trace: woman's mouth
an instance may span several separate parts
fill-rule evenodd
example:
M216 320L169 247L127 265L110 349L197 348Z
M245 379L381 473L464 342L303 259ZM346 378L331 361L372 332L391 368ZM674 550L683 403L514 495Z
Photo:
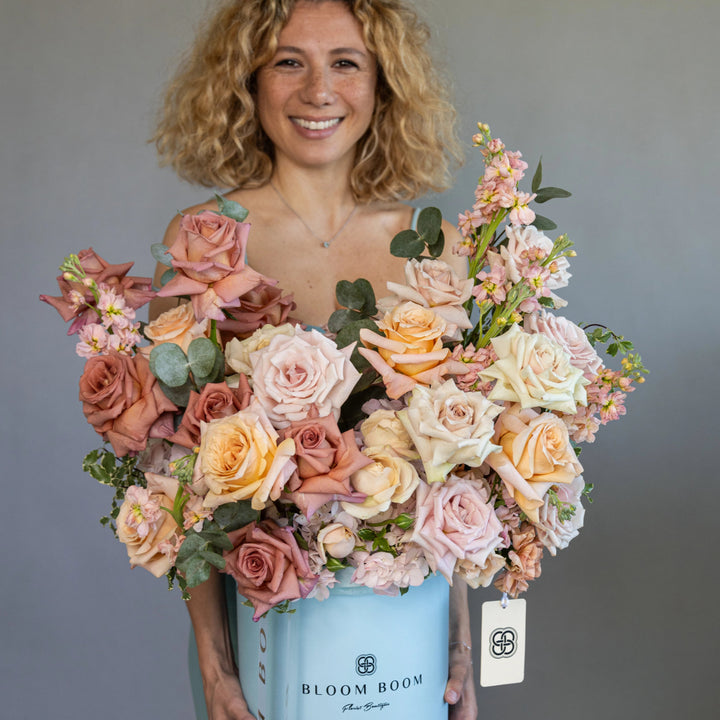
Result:
M292 116L291 121L303 129L314 131L322 130L326 130L336 126L341 122L342 118L333 118L325 120L310 120Z

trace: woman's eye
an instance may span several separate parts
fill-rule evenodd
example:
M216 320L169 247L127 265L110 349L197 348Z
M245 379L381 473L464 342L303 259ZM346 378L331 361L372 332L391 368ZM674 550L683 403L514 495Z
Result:
M275 62L274 66L277 67L294 68L301 66L297 60L290 58L285 58L279 60Z
M335 64L336 66L345 69L345 68L352 69L356 69L360 66L354 61L346 59L340 59Z

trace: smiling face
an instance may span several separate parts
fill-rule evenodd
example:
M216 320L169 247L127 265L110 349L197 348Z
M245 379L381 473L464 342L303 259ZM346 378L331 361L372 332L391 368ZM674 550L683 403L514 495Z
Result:
M349 169L354 159L355 146L369 127L374 109L377 69L375 57L365 48L361 27L344 3L328 1L319 3L299 2L279 36L276 55L257 74L257 109L261 125L275 147L275 164L288 161L303 167L339 164Z

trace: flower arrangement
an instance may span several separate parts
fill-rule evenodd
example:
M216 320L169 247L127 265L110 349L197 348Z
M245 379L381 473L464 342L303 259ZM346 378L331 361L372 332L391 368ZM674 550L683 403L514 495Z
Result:
M584 482L578 444L593 441L600 426L625 414L624 398L647 372L630 342L601 326L583 328L554 312L566 304L555 294L568 284L572 244L566 236L547 237L554 225L529 207L570 193L543 186L540 163L529 194L518 189L528 165L481 124L474 138L486 165L471 209L458 217L462 240L452 251L468 258L468 277L459 277L440 257L444 248L440 211L430 207L421 213L417 230L405 230L392 240L390 252L407 260L404 283L387 283L391 296L378 300L367 280L341 281L336 289L339 307L322 333L292 319L293 299L244 262L249 229L244 208L218 196L218 211L183 216L177 238L171 246L153 245L153 257L169 267L157 292L148 279L128 276L132 263L111 266L90 249L65 259L58 280L61 296L40 298L54 306L79 338L76 352L87 360L79 385L84 415L107 444L85 457L84 470L115 489L111 512L102 520L126 546L131 564L178 583L184 594L208 578L213 566L233 576L257 619L271 608L285 611L296 598L326 598L341 569L351 568L352 581L385 594L404 593L434 572L476 587L492 585L516 598L540 572L541 557L566 547L583 525L583 497L592 488ZM135 320L135 311L155 296L183 298L183 302L145 326ZM607 368L596 349L603 344L609 356L623 355L619 370Z

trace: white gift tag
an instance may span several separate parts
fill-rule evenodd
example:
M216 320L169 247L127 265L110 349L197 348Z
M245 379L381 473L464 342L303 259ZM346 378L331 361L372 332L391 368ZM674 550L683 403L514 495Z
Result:
M480 685L485 687L522 682L524 678L526 615L526 601L523 599L507 600L505 608L500 600L483 602L482 609Z

